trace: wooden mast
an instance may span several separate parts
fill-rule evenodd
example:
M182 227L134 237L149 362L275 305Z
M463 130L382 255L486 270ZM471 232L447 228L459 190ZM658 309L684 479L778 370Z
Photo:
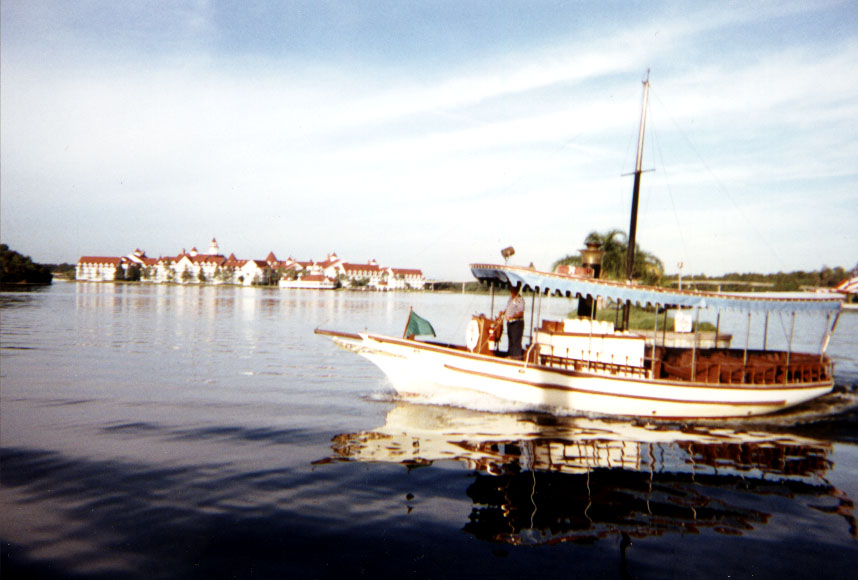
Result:
M642 109L639 132L634 180L632 204L628 240L626 263L626 282L631 282L633 274L636 239L637 216L638 210L640 185L642 169L642 162L649 84L649 69L646 78L643 82L643 90ZM622 328L628 331L630 308L631 304L628 300L624 306Z

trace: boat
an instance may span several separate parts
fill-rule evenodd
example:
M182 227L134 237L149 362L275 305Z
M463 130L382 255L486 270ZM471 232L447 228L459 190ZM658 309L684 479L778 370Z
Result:
M465 345L418 339L431 333L427 331L408 332L415 315L410 312L408 328L402 337L319 329L315 333L331 337L338 346L366 357L385 372L399 394L406 398L429 398L443 388L514 402L524 408L562 414L592 414L658 418L716 418L756 416L781 411L827 394L834 388L834 365L825 353L842 309L842 294L794 293L734 293L671 289L635 284L632 279L638 199L649 80L646 76L633 192L626 281L598 279L600 254L597 247L581 251L585 267L566 271L544 272L507 263L515 249L502 249L505 264L471 263L471 275L491 288L516 287L532 294L529 341L520 360L506 355L499 349L501 329L493 316L475 315L469 323ZM798 314L825 316L826 320L818 352L794 352L795 319ZM718 323L713 339L707 341L693 321L680 341L667 340L667 310L679 311L684 319L699 322L702 311L716 311ZM578 318L533 322L538 305L547 294L578 298ZM743 347L733 349L719 332L722 311L747 312L748 328ZM632 304L665 312L665 322L659 329L657 315L651 332L630 330L628 320ZM788 348L769 349L767 339L770 313L791 318ZM623 315L616 325L596 320L596 306L605 302L622 306ZM763 348L749 347L751 314L764 315Z

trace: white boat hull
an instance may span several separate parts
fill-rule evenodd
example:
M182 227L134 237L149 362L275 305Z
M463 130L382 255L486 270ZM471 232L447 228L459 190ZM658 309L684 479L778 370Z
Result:
M565 413L591 413L607 415L670 418L701 418L744 417L766 414L795 406L830 392L834 386L831 380L783 385L730 385L656 379L566 370L473 353L461 349L411 340L364 334L331 333L338 345L366 357L384 371L399 394L406 397L432 397L441 388L462 389L516 403L524 408Z

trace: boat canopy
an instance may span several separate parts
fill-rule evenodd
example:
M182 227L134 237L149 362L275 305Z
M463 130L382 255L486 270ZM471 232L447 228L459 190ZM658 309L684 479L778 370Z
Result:
M542 272L525 267L479 264L471 264L471 273L482 282L518 286L543 294L560 295L570 297L601 297L622 302L630 301L635 304L693 308L709 308L719 310L763 311L768 312L807 312L832 313L840 310L843 298L837 294L789 293L720 293L679 290L649 286L636 285L619 282Z

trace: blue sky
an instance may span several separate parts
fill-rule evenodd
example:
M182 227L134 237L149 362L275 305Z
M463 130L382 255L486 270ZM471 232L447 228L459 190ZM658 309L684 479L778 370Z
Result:
M467 279L470 261L499 261L501 247L516 246L514 262L548 268L555 259L576 251L589 231L627 228L635 153L643 80L649 68L652 80L644 165L638 233L640 246L661 257L670 273L683 261L685 272L782 271L857 264L858 247L858 6L848 2L335 2L3 1L0 5L0 228L3 242L41 262L76 261L80 255L123 255L139 247L155 258L195 246L203 251L215 235L223 251L242 257L323 258L330 250L355 263L374 258L384 265L421 268L431 278Z

